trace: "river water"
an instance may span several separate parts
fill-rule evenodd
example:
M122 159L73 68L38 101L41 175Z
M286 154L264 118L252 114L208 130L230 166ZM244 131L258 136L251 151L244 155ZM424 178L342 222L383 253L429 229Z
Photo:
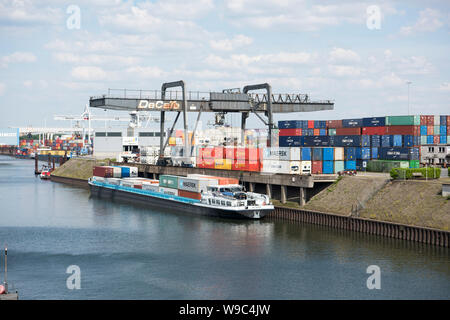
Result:
M49 181L43 181L34 176L34 161L0 156L0 247L8 244L8 283L18 290L21 299L450 299L450 250L434 246L305 224L266 220L256 221L241 221L202 217L179 213L170 213L131 203L105 201L91 197L89 190ZM366 272L369 265L379 266L381 289L368 290L366 282L370 275ZM66 273L68 266L78 266L80 271L80 289L69 289L66 283L71 274ZM2 253L0 270L2 282L4 257Z

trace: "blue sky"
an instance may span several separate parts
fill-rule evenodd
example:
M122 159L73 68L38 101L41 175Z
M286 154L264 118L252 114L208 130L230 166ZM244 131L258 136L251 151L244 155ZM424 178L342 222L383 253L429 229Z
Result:
M80 114L91 96L106 93L108 88L159 89L162 83L182 79L186 81L189 90L209 91L267 82L271 83L274 93L307 93L314 99L333 99L336 110L292 115L277 115L276 120L295 117L301 119L336 119L369 116L408 114L406 81L410 81L410 109L413 114L450 114L450 1L369 1L239 0L225 1L197 0L189 2L168 0L162 1L132 1L108 0L56 1L0 0L0 126L42 126L46 120L47 125L68 125L52 120L54 114ZM380 10L380 29L367 28L368 7L374 5ZM73 4L80 9L80 29L67 28L67 21L72 15L66 11ZM229 116L230 121L237 126L239 118ZM250 124L259 125L255 119L251 119Z

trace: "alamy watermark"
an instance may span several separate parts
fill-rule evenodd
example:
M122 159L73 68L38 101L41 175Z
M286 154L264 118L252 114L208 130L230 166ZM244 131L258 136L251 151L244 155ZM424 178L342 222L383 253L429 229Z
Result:
M375 5L372 5L367 7L366 11L367 17L366 21L366 25L369 30L377 30L381 29L381 11L379 6Z
M66 12L66 13L71 15L66 19L66 25L69 30L78 29L82 28L81 27L81 11L79 6L75 5L71 5L67 7Z
M369 290L376 289L381 289L381 271L379 266L375 265L371 265L367 267L366 272L366 273L371 274L368 278L366 282L367 287Z
M72 290L77 289L77 290L81 289L81 270L79 266L75 265L69 265L71 266L67 267L66 272L68 274L72 274L67 278L66 283L66 285L69 290Z

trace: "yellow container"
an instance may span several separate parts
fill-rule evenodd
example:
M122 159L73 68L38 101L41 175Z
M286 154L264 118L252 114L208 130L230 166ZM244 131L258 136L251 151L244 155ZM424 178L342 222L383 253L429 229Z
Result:
M232 159L216 159L214 160L215 165L215 169L231 170L232 166Z
M174 137L169 137L169 143L168 141L169 145L173 146L176 145L176 138Z

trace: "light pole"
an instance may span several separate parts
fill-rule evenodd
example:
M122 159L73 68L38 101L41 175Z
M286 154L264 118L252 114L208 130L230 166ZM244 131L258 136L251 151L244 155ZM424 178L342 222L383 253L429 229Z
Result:
M406 83L408 86L408 115L410 115L410 84L413 82L409 81L406 81Z

